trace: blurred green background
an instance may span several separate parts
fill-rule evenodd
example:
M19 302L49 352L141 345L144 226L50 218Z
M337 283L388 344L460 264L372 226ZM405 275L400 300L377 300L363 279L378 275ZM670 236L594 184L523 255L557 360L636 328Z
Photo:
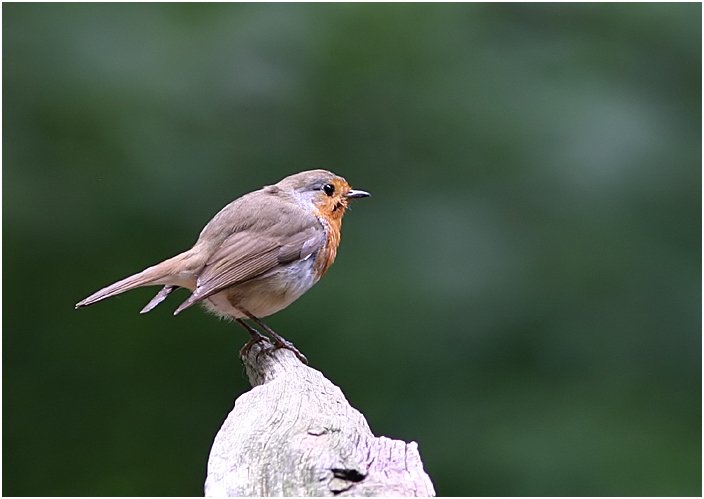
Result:
M701 4L663 4L3 4L3 495L201 495L211 442L237 396L249 388L236 353L248 337L237 325L217 320L194 307L176 318L170 315L187 293L180 291L145 317L138 314L157 288L136 290L79 312L72 305L95 290L190 247L208 219L233 198L301 170L326 167L373 194L347 213L338 260L321 282L292 306L266 322L295 343L368 419L374 434L416 441L439 495L701 495Z

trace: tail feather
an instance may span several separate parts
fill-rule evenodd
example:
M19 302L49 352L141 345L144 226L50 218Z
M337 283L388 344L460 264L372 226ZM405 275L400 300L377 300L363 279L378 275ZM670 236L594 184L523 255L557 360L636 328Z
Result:
M195 289L196 270L200 268L200 261L194 258L190 252L186 252L158 264L110 285L98 291L76 304L76 309L88 306L97 302L135 288L153 285L167 285L164 289L157 294L141 312L146 313L165 299L174 287L183 287Z
M176 286L169 285L165 285L157 294L140 312L140 314L148 313L150 311L154 308L165 299L174 288Z
M158 273L155 276L153 271L159 266L151 267L139 273L126 278L110 285L98 291L76 304L76 309L88 306L102 300L116 295L135 288L148 285L159 284L159 279L165 277Z

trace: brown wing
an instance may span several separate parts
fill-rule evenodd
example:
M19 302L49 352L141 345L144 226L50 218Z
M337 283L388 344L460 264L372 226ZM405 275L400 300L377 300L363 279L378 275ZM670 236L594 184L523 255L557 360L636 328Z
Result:
M310 256L323 243L325 235L321 225L314 223L305 229L275 238L266 236L247 230L231 234L213 254L206 263L197 280L196 288L190 297L176 310L175 314L208 297L228 287L239 284L256 277L283 264Z

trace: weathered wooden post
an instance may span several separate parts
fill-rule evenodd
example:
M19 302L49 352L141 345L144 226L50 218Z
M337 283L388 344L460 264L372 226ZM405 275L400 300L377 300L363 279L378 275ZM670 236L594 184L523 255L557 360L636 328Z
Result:
M316 370L301 363L292 352L284 349L258 356L261 347L257 343L243 360L252 389L241 395L215 438L209 458L205 490L207 496L435 496L433 484L424 470L416 444L373 435L363 415L349 405L341 390Z

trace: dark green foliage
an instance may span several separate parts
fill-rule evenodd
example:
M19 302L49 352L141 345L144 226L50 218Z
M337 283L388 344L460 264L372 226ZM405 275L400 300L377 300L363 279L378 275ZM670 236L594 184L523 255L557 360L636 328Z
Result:
M188 248L211 216L235 197L303 169L328 168L373 194L346 215L338 260L320 283L294 305L266 321L297 346L366 415L375 434L416 441L439 495L701 495L701 4L21 4L3 5L3 495L201 495L210 443L236 397L248 388L236 353L248 338L241 329L194 309L175 318L170 315L186 294L182 290L145 317L137 313L157 289L137 290L77 312L72 305L99 288Z

